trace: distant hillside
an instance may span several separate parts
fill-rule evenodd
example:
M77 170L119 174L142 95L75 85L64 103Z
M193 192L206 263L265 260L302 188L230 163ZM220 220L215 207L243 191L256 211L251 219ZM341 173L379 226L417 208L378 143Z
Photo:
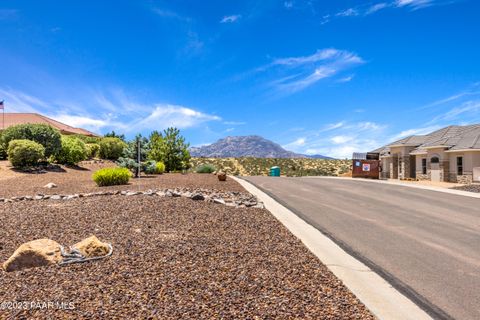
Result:
M252 136L234 136L221 139L210 145L199 147L191 147L190 152L193 157L218 158L234 158L245 157L268 158L309 158L310 156L295 153L284 149L278 144L259 136L254 135ZM316 154L315 158L327 158Z

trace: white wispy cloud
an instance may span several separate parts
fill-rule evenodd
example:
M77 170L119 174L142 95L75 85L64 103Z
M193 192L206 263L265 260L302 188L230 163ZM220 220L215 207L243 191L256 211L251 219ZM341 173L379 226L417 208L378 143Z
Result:
M392 136L390 140L393 141L401 139L409 136L416 135L424 135L432 132L441 128L441 126L437 125L432 125L434 126L429 126L417 128L413 128L405 130L402 131Z
M46 115L49 117L60 122L67 124L73 127L86 129L95 132L100 132L102 128L113 125L110 121L106 120L92 118L87 116L83 116L64 114L52 115ZM120 126L116 123L116 127Z
M190 107L172 104L152 103L153 104L139 102L120 89L112 90L91 95L88 101L76 101L63 103L53 102L7 88L0 88L0 95L5 101L5 108L7 112L18 112L39 113L73 127L80 127L97 133L107 130L116 130L127 133L133 133L145 130L161 130L171 126L182 129L194 127L212 121L220 121L222 117L205 113ZM88 105L89 109L77 107L77 105Z
M372 150L388 142L385 133L386 125L365 121L358 122L338 121L340 122L325 125L319 129L307 133L303 131L301 136L283 146L287 149L299 153L311 155L316 154L320 154L337 158L350 158L353 152L366 151Z
M394 4L398 7L410 7L414 9L418 9L423 8L434 5L435 4L435 0L396 0Z
M353 8L349 8L345 10L343 10L341 11L336 14L336 16L345 17L347 17L358 16L359 14L358 10Z
M390 5L390 4L383 2L384 3L379 3L369 6L365 12L365 15L367 15L375 13L381 10L389 7Z
M391 0L381 2L373 3L369 1L358 5L358 6L346 8L341 10L336 13L324 14L321 21L321 24L325 24L330 22L335 19L352 17L363 16L368 16L386 9L409 9L413 11L438 5L452 4L459 0Z
M323 79L330 78L337 75L343 71L359 65L365 63L363 59L355 53L344 50L340 50L332 48L317 50L314 54L307 56L280 58L274 60L269 64L256 69L259 72L264 72L268 70L273 70L277 75L275 79L270 81L270 86L274 87L281 92L287 94L296 92L304 89Z
M206 122L216 120L222 120L218 116L206 114L196 110L182 106L167 104L156 104L155 107L147 117L139 120L133 124L133 127L139 129L147 129L164 128L172 126L182 129L193 127Z
M243 121L224 121L223 124L228 125L238 126L239 125L244 125L247 123Z
M236 15L232 15L224 16L220 21L220 23L233 23L238 21L241 17L241 15L237 14Z
M153 9L152 7L152 12L161 17L166 18L174 19L185 22L191 22L192 20L191 18L184 16L181 15L173 11L155 7Z
M344 77L343 77L337 80L337 82L343 83L350 82L352 79L353 81L354 75L349 75Z
M285 1L284 3L284 7L288 9L292 8L294 4L293 1Z
M292 149L296 149L300 146L304 146L306 142L306 138L304 137L300 137L302 138L297 138L296 140L286 144L282 146L283 148L288 150Z

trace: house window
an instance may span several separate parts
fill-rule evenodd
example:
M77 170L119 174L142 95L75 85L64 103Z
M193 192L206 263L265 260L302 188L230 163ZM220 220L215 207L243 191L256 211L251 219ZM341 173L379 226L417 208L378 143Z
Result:
M427 159L425 158L423 159L422 160L422 174L426 175L427 173Z
M439 163L439 157L438 157L435 156L431 158L431 163Z
M457 157L457 175L463 175L463 157Z

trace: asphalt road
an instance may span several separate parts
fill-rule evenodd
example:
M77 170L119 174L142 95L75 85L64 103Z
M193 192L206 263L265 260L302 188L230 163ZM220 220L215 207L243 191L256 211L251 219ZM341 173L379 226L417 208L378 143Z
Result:
M368 265L435 318L442 319L480 319L480 199L394 185L375 183L354 179L248 177L246 179L272 196L305 220L331 238L344 249Z

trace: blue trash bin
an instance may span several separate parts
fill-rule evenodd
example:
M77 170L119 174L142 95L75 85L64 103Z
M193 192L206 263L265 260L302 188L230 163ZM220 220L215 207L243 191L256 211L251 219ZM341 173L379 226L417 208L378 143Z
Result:
M269 175L273 177L280 177L280 167L276 166L270 168L270 173Z

